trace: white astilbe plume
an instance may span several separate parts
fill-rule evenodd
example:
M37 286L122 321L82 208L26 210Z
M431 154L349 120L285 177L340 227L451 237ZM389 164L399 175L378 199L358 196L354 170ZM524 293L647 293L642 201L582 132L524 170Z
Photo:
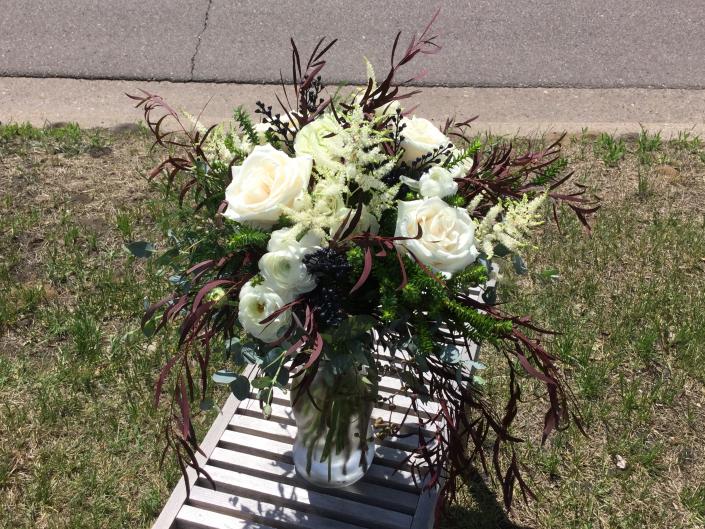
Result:
M227 124L220 124L213 128L209 134L203 146L204 153L211 158L214 157L225 163L230 163L234 155L239 154L248 155L254 147L247 138L238 134L231 121ZM186 111L182 111L183 115L190 121L195 130L202 135L206 133L208 129L195 117ZM227 138L230 138L232 150L228 146Z
M348 184L356 184L363 191L373 191L374 200L368 205L370 213L378 218L387 209L393 205L393 199L396 192L391 193L388 185L382 180L393 169L396 162L395 158L390 159L383 148L383 144L390 141L389 133L385 131L374 130L376 121L371 122L364 119L362 109L355 105L348 115L348 126L342 130L342 142L337 142L331 146L333 154L345 160L344 170L344 181Z
M530 201L525 194L520 201L505 201L505 204L499 203L494 205L487 213L477 227L475 235L483 251L489 259L494 256L494 249L497 244L501 244L511 252L515 252L524 246L531 230L542 224L541 215L538 211L545 201L546 195L542 193ZM479 200L470 203L473 210L478 206Z
M382 147L384 143L390 141L389 134L386 130L375 130L375 123L364 119L362 108L355 106L345 115L346 126L331 126L334 130L330 138L325 137L322 146L325 151L319 153L320 159L326 159L328 163L316 165L315 169L317 173L316 184L306 199L304 206L295 210L285 210L284 214L297 225L304 229L327 239L331 237L340 225L340 212L349 206L346 202L350 197L350 187L357 188L365 192L370 192L371 198L365 209L365 215L371 215L377 221L385 210L393 206L400 185L390 187L382 180L394 167L396 160L390 159Z
M303 206L299 209L295 210L287 208L284 213L296 226L299 231L311 231L321 238L328 239L331 231L336 224L335 214L345 206L343 195L347 190L343 183L338 182L333 175L328 178L320 179L316 184L310 194L306 195Z
M466 208L469 214L472 214L477 208L485 196L484 190L483 192L478 193L471 201Z

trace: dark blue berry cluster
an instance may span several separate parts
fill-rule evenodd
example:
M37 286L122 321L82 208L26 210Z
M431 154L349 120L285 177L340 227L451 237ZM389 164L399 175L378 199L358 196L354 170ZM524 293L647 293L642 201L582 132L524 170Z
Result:
M316 277L319 286L307 295L310 305L313 309L318 323L322 326L335 326L340 324L346 316L343 306L343 295L345 288L348 284L349 278L352 268L345 255L338 252L332 248L323 248L304 257L303 261L310 274Z

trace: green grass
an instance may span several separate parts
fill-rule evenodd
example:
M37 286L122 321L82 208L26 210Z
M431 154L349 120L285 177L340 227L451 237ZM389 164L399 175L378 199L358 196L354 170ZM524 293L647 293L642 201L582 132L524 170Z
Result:
M547 344L561 359L583 414L588 437L583 437L575 427L557 435L540 448L540 424L530 418L540 416L540 402L530 390L525 399L532 413L521 417L515 433L528 440L522 450L540 501L528 505L518 502L510 521L503 518L493 498L476 494L466 496L466 505L453 510L447 528L475 527L600 528L704 527L705 521L705 450L701 441L705 415L705 293L705 167L698 153L644 132L637 141L598 138L593 151L603 157L605 145L625 144L624 155L617 168L604 169L595 159L580 160L580 139L576 139L565 153L581 182L596 190L605 201L595 220L591 237L565 210L560 231L549 221L526 258L531 273L516 278L508 265L501 297L512 311L534 315L535 320L561 333ZM680 170L678 177L669 179L650 166L643 166L643 153L668 157ZM488 348L481 359L490 366L485 374L492 391L501 391L505 379ZM618 457L627 461L624 470L617 466ZM467 521L484 517L487 521L473 525ZM649 182L649 192L644 194L642 180Z
M164 272L150 262L135 261L123 247L133 236L160 240L153 220L170 216L165 203L157 199L159 191L149 191L141 175L153 161L145 157L149 143L143 135L80 130L74 125L51 129L35 129L27 126L9 125L0 127L0 268L0 481L0 528L100 528L149 527L180 474L170 460L161 471L158 466L161 448L157 439L161 413L154 410L152 391L155 375L168 353L170 345L144 338L137 325L146 299L154 300L165 291ZM198 426L207 425L213 418L204 414ZM108 144L114 148L100 151Z
M605 199L589 237L566 211L560 232L548 221L526 256L530 274L516 278L506 265L502 298L511 310L532 314L537 321L561 332L547 344L561 359L584 416L587 438L573 428L554 436L544 448L540 448L540 395L528 390L523 397L532 412L519 416L515 432L527 440L521 449L540 501L526 505L519 502L508 517L481 476L473 476L441 527L448 529L505 527L659 529L663 527L696 528L705 525L705 451L701 435L705 419L705 220L705 166L700 145L689 135L669 141L644 131L638 139L572 137L556 170L574 170L578 179ZM162 190L149 188L140 175L155 161L147 155L149 140L140 132L79 131L73 125L48 130L8 124L0 127L0 511L0 528L149 528L179 476L169 459L163 470L158 468L160 412L153 409L152 391L155 375L174 344L144 337L137 326L146 299L152 300L164 293L167 273L151 261L134 260L122 247L128 240L145 239L161 244L160 234L177 218L172 203L161 202ZM502 373L489 348L482 353L490 393L503 388ZM200 432L212 421L214 411L198 417ZM658 172L664 160L678 173ZM616 465L618 456L627 462L623 470Z
M660 132L658 132L651 134L646 130L642 128L642 129L638 136L636 153L640 163L642 164L649 165L652 163L654 153L660 151L662 146L662 140Z
M609 134L601 133L593 145L593 148L595 155L602 159L605 164L609 167L616 167L626 154L626 146L624 140L620 138L616 138Z

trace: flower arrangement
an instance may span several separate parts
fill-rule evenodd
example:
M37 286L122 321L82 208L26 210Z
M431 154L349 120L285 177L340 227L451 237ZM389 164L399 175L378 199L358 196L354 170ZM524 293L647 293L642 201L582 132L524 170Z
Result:
M439 50L429 24L398 58L396 34L390 69L380 82L368 62L366 87L329 94L319 76L333 42L320 41L305 65L292 39L293 89L277 98L281 111L257 101L258 124L243 108L236 109L232 123L205 128L196 120L178 112L155 94L134 95L159 146L169 149L169 156L151 172L181 186L182 213L189 217L188 227L170 236L171 245L158 260L178 271L173 294L148 307L142 325L152 334L173 320L180 320L178 352L165 363L156 383L157 403L169 394L172 411L163 432L183 471L188 464L203 473L195 456L198 446L191 419L193 402L205 397L211 379L228 384L235 395L242 399L256 389L264 416L269 416L274 390L290 390L299 428L297 469L310 477L318 464L324 465L323 478L332 479L334 455L342 453L365 473L377 434L370 423L371 406L377 398L377 377L391 366L379 360L379 352L405 355L401 377L414 408L433 398L443 410L419 422L419 443L415 460L427 488L442 480L444 498L454 499L456 477L473 464L496 472L508 507L516 483L525 496L531 493L521 474L510 427L521 399L520 370L545 385L547 400L543 437L576 416L554 358L542 346L542 330L527 317L508 314L494 304L494 289L485 288L483 301L469 295L471 289L484 286L496 270L495 261L508 258L523 267L520 254L533 228L541 224L546 205L571 207L583 223L596 208L579 187L574 193L559 190L570 176L554 169L561 144L517 154L511 146L487 145L469 136L470 121L448 121L440 128L402 105L417 92L404 92L397 75L415 56ZM472 342L489 345L506 359L509 380L503 414L484 397L479 364L461 354ZM211 367L217 350L226 351L218 371ZM240 370L252 364L259 372L251 381ZM166 131L168 119L177 127Z

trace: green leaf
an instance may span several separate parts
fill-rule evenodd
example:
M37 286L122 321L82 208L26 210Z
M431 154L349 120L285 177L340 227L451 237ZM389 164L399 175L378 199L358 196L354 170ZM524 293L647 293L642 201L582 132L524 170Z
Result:
M414 358L416 363L419 370L419 371L423 373L428 371L431 368L429 367L427 358L423 355L421 354L417 354Z
M226 370L219 370L212 375L212 379L215 383L222 384L229 384L235 380L239 375L238 373Z
M336 330L335 333L337 340L349 340L361 336L373 328L377 321L373 317L366 315L356 315L348 318L341 323Z
M240 400L242 400L248 397L250 392L250 382L246 377L242 375L237 375L239 376L229 383L230 389L234 396Z
M242 345L239 338L235 337L225 341L225 358L232 360L235 365L245 365L247 362L242 354Z
M263 414L266 419L268 419L271 417L272 413L272 409L271 405L267 404L266 403L263 407Z
M266 354L264 360L265 367L268 369L272 369L276 370L280 362L278 361L282 355L286 351L281 347L276 347L269 350Z
M284 367L283 366L280 370L276 380L278 384L282 386L286 386L289 380L289 376L290 374L288 368Z
M178 257L179 253L178 248L170 248L164 252L158 257L156 261L157 265L161 266L165 266L172 263L175 257Z
M146 241L134 241L126 244L126 248L136 257L141 258L146 258L150 257L155 253L156 249L154 245Z
M142 328L142 333L148 338L150 338L155 335L157 323L155 318L153 318L146 322Z
M271 387L274 382L272 378L268 377L258 377L253 380L251 384L253 388L259 389L263 389Z
M213 401L210 399L205 399L200 402L199 406L202 411L207 411L213 408Z
M557 280L561 277L560 276L559 270L558 270L554 268L549 268L539 272L539 276L543 279L552 280Z

